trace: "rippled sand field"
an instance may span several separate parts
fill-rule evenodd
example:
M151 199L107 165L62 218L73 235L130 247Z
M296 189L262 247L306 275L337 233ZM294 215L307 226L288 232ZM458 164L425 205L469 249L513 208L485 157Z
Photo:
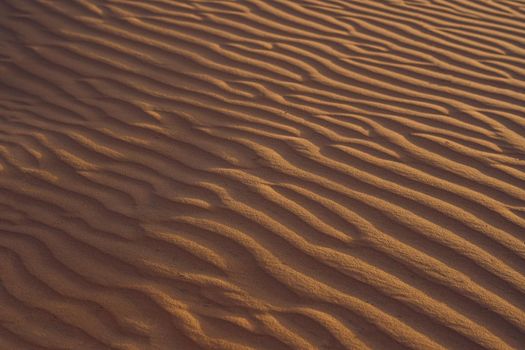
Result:
M525 349L525 0L517 0L55 0L0 0L0 349L149 350L236 349L326 349Z

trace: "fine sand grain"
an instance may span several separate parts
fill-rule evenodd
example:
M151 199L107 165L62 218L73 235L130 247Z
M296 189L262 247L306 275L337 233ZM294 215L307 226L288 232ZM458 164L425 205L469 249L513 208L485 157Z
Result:
M525 349L525 0L0 0L0 349L68 349L75 350L312 349Z

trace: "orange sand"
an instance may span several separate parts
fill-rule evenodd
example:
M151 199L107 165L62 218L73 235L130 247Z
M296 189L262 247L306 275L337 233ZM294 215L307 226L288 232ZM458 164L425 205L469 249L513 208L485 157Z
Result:
M217 349L525 349L525 0L45 0L0 0L0 349L97 349L142 350Z

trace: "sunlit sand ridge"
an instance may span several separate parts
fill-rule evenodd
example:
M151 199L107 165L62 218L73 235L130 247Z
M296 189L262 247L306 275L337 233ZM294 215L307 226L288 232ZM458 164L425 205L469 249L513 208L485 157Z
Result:
M121 349L125 350L220 349L525 349L525 0L240 0L236 1L164 0L0 0L0 349Z

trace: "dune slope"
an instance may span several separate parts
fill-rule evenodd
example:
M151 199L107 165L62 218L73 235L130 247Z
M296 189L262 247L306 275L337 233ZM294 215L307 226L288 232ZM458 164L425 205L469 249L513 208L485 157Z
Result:
M0 0L0 349L525 349L525 0L247 0L241 1L159 0Z

